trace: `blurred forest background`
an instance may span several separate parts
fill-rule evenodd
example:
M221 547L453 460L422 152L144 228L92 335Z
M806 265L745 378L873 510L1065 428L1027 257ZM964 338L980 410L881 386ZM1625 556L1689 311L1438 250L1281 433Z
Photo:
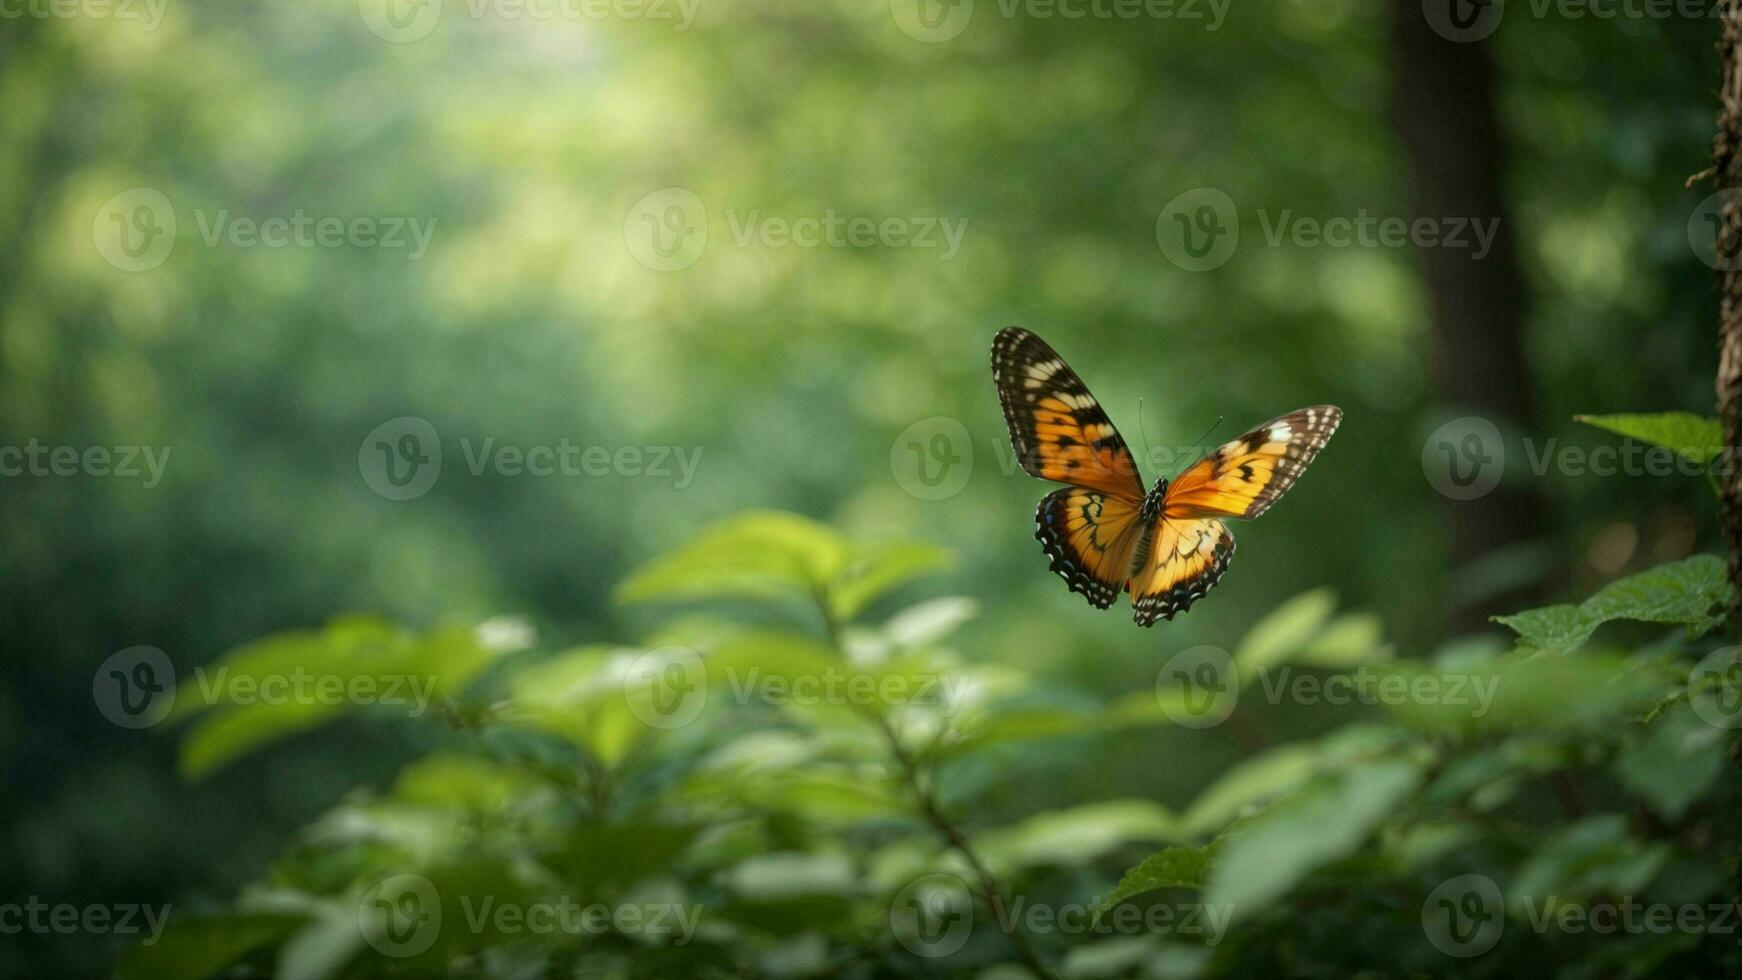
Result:
M790 509L867 539L918 539L953 549L957 563L927 588L974 598L982 614L963 631L970 658L1029 670L1045 687L1103 701L1153 686L1162 659L1196 643L1230 644L1279 601L1319 585L1379 616L1400 657L1422 656L1482 626L1502 596L1583 597L1604 580L1718 545L1709 488L1699 478L1533 473L1519 446L1613 444L1574 413L1711 409L1716 299L1713 271L1688 244L1713 131L1716 23L1708 18L1575 18L1517 3L1484 41L1445 41L1414 2L1270 0L1168 18L1040 18L981 0L957 34L929 38L912 4L699 0L690 23L627 16L542 18L450 0L410 38L368 0L266 5L167 0L155 25L115 16L23 17L0 22L0 408L7 445L173 447L159 484L133 478L5 476L0 492L0 597L9 638L0 687L4 899L212 903L258 876L300 828L360 786L383 786L423 747L420 730L352 721L283 742L196 782L177 776L175 732L112 726L92 704L92 672L117 650L150 644L185 673L258 636L364 611L417 627L523 616L547 647L634 640L654 621L648 608L612 604L613 585L709 523L750 508ZM1289 500L1239 533L1241 548L1221 586L1187 616L1149 632L1088 608L1047 572L1031 524L1042 485L1013 470L985 359L992 333L1009 322L1036 329L1084 375L1133 446L1162 446L1186 446L1221 415L1216 441L1300 404L1341 404L1345 426ZM1225 738L1158 727L1123 734L1093 753L1041 744L982 777L984 820L1119 795L1181 805L1240 749ZM1504 242L1480 260L1442 248L1270 245L1264 229L1285 212L1318 220L1357 215L1500 219ZM461 442L699 448L694 477L472 475ZM201 232L222 213L258 220L295 215L413 219L432 229L427 248L242 246ZM734 236L749 213L791 220L833 213L964 226L959 247L785 247ZM1423 443L1447 419L1475 414L1507 428L1507 483L1474 506L1447 499L1423 473ZM376 426L405 415L428 420L444 443L441 479L415 500L384 498L359 473L359 447ZM1158 245L1158 216L1180 193L1219 188L1239 210L1239 248L1214 269L1182 269ZM106 261L93 230L116 194L158 190L175 209L174 251L142 272ZM649 193L687 188L707 211L706 247L684 268L650 268L629 233ZM959 493L923 500L898 464L908 427L941 415L966 428L973 469ZM115 960L125 940L28 934L0 938L0 973L91 975ZM1275 722L1278 734L1321 730L1329 719L1306 710Z

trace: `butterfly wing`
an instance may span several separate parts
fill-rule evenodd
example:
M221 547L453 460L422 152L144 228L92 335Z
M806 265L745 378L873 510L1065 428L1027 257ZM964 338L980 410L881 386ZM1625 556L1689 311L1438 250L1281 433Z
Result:
M1028 474L1044 479L1081 486L1140 504L1144 493L1134 460L1127 446L1094 396L1051 347L1029 330L1009 326L997 334L990 354L994 379L1018 461Z
M1164 517L1170 519L1217 517L1255 518L1269 508L1295 482L1338 427L1343 413L1336 406L1322 405L1302 409L1280 416L1225 444L1185 471L1166 488Z
M1134 556L1134 570L1130 585L1134 619L1138 625L1147 627L1162 619L1172 619L1176 613L1185 611L1219 581L1228 565L1235 548L1234 538L1223 521L1213 518L1172 519L1164 516L1154 524Z
M1084 487L1067 487L1046 495L1036 513L1036 535L1051 560L1050 569L1060 575L1072 591L1083 594L1092 605L1104 609L1110 607L1127 583L1140 533L1140 502Z

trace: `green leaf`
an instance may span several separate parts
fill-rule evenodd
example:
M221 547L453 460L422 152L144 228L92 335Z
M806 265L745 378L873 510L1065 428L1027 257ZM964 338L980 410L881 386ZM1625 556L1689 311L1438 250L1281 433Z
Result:
M620 603L673 598L766 598L787 595L812 596L829 584L846 568L852 553L849 541L832 527L794 513L755 511L712 524L686 544L642 566L617 588L615 596Z
M940 754L954 756L1005 743L1082 734L1108 727L1101 716L1089 712L1053 707L1015 707L1002 710L977 713L962 725L955 738L942 747Z
M365 938L359 927L355 910L335 903L325 908L322 913L289 936L280 947L275 976L284 980L324 980L335 975L364 949Z
M1644 414L1576 415L1575 420L1625 436L1669 448L1685 458L1704 465L1724 451L1722 427L1719 420L1684 412Z
M1093 921L1098 921L1103 913L1125 900L1134 896L1163 888L1201 888L1211 865L1218 842L1202 847L1168 847L1151 855L1126 872L1114 889L1097 903L1093 911Z
M572 650L520 670L511 680L509 700L495 712L498 723L554 734L578 746L607 768L613 767L654 730L647 720L670 716L675 728L685 720L692 699L705 699L705 679L698 665L692 671L678 647L652 651L592 646ZM680 674L682 686L666 683L663 665L669 663ZM648 702L657 695L666 695L673 703L657 711Z
M1549 654L1565 654L1582 646L1602 623L1619 619L1686 625L1691 636L1699 636L1722 624L1731 591L1723 560L1711 555L1697 555L1612 582L1579 605L1552 606L1494 619L1519 634L1521 647Z
M179 920L169 927L154 945L138 945L128 951L116 971L116 980L185 980L217 974L251 951L282 939L307 920L300 917L283 915L228 915L213 918Z
M906 542L884 543L854 542L830 526L796 514L759 510L710 525L687 544L639 568L614 593L619 603L664 599L731 598L744 599L798 598L812 601L827 595L830 615L838 622L849 622L871 602L907 581L949 566L950 552L930 545Z
M1479 660L1463 660L1457 668L1443 670L1421 664L1398 662L1365 668L1376 680L1373 687L1379 701L1397 719L1420 731L1444 735L1469 735L1498 732L1571 732L1616 724L1664 694L1667 681L1640 669L1630 657L1592 653L1575 657L1545 657L1516 653Z
M1671 820L1678 819L1692 802L1703 796L1722 771L1728 742L1725 731L1703 721L1684 700L1661 712L1649 725L1643 738L1620 754L1615 763L1615 773L1624 785L1644 798L1656 812Z
M1557 654L1568 653L1581 647L1601 623L1578 606L1562 604L1534 609L1511 615L1494 617L1493 621L1506 626L1519 635L1522 648Z
M198 779L252 751L293 734L312 729L346 713L375 708L417 718L428 712L435 700L458 694L499 655L472 628L446 627L419 634L395 628L383 620L365 617L336 618L324 629L277 634L235 649L178 686L173 718L197 718L182 743L179 763L185 779Z
M1390 659L1394 653L1384 642L1383 624L1378 616L1370 613L1349 613L1338 616L1293 658L1298 662L1306 665L1330 668L1344 668Z
M871 602L897 587L916 578L948 568L953 560L948 550L909 542L864 549L830 584L829 593L833 614L839 622L851 621Z
M1199 795L1183 816L1184 834L1192 836L1218 831L1232 821L1244 808L1287 793L1309 778L1318 770L1323 754L1318 746L1309 743L1279 746L1242 761L1229 769Z
M534 788L535 784L530 774L472 755L447 750L413 762L402 771L394 784L393 797L404 802L435 808L470 811L489 814L501 812L515 799Z
M1233 657L1242 685L1250 684L1267 670L1284 662L1311 642L1324 627L1335 608L1335 595L1329 588L1320 588L1303 593L1283 602L1247 631Z
M951 596L924 601L909 607L889 619L882 629L882 638L897 648L915 647L939 642L979 614L979 605L975 600L957 596Z
M1629 835L1627 818L1620 814L1594 814L1547 834L1536 853L1520 869L1506 891L1509 909L1520 918L1530 914L1526 902L1541 906L1554 901L1581 903L1597 895L1640 895L1657 876L1674 849L1666 842L1644 842Z
M1178 816L1151 800L1127 799L1086 804L1039 814L1014 826L995 829L976 835L975 844L987 861L1002 869L1043 865L1069 866L1087 864L1120 846L1134 841L1157 843L1175 839L1179 834Z
M1320 867L1354 853L1378 825L1402 803L1421 781L1422 765L1413 759L1385 758L1322 775L1244 824L1223 842L1204 891L1204 904L1227 909L1235 920L1248 918L1291 890L1304 877Z

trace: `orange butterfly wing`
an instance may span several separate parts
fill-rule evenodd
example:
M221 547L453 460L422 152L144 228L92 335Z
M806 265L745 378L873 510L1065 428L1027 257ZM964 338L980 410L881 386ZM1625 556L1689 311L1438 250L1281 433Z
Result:
M1060 575L1072 590L1084 595L1091 604L1103 609L1110 607L1130 579L1134 553L1140 536L1140 502L1082 487L1065 487L1044 497L1036 513L1036 535L1051 560L1050 569Z
M1302 409L1280 416L1217 448L1174 480L1165 492L1164 515L1169 518L1231 517L1253 519L1266 511L1295 482L1338 427L1343 414L1336 406L1322 405Z
M1236 545L1222 517L1253 518L1262 513L1293 484L1340 424L1341 410L1324 404L1283 415L1218 448L1182 474L1156 499L1147 499L1128 447L1088 388L1049 345L1027 330L1010 326L997 334L991 352L993 375L1018 462L1029 475L1069 485L1044 497L1036 513L1036 535L1051 560L1051 569L1098 608L1108 608L1122 589L1131 592L1135 622L1145 627L1185 610L1221 579Z
M1010 326L998 332L990 354L994 379L1018 461L1028 474L1044 479L1086 487L1139 502L1145 494L1130 450L1100 405L1081 380L1048 344L1027 330Z
M1220 580L1228 565L1235 548L1234 538L1224 522L1215 518L1173 519L1162 517L1150 529L1136 556L1130 587L1135 623L1146 627L1186 610Z
M1130 450L1088 388L1049 345L1028 330L1012 327L999 331L990 352L994 380L1019 464L1031 475L1069 485L1044 497L1036 511L1036 534L1050 560L1050 568L1097 608L1108 608L1127 585L1141 528L1139 519L1144 493Z
M1162 498L1159 517L1140 542L1130 583L1135 621L1145 627L1186 610L1220 581L1235 550L1234 538L1222 518L1256 518L1293 485L1339 425L1343 413L1334 406L1322 405L1301 409L1279 417L1222 446L1184 472L1168 486Z

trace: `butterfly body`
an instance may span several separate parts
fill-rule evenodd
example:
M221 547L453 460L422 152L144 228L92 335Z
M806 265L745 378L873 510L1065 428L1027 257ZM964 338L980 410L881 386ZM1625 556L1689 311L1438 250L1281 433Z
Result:
M1032 475L1066 485L1043 498L1036 513L1036 533L1055 573L1097 608L1109 608L1121 591L1131 594L1135 622L1146 627L1185 610L1220 580L1234 552L1234 538L1222 518L1253 518L1264 512L1298 477L1341 422L1341 410L1324 404L1278 417L1221 446L1171 481L1162 476L1146 493L1128 448L1087 386L1044 341L1024 329L1012 327L999 332L991 349L994 378L1019 464Z

